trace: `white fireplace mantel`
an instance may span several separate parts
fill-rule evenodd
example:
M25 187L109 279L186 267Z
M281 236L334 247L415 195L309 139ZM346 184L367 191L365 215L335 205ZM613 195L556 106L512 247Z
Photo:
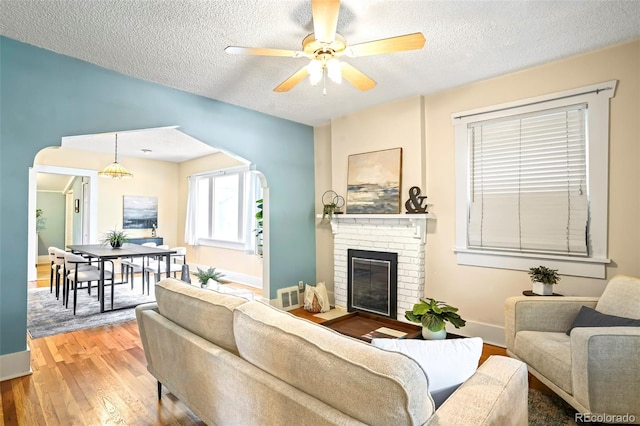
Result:
M365 250L392 253L397 253L397 288L396 311L398 319L403 320L405 311L410 309L424 294L426 239L427 235L427 221L435 219L434 214L338 214L326 219L321 223L331 225L334 239L334 285L335 305L346 309L348 305L348 280L350 269L348 262L348 250ZM320 214L317 219L323 219Z
M333 214L329 220L332 228L332 232L335 236L339 231L340 224L355 223L365 223L391 221L397 221L401 222L407 220L414 226L414 238L420 239L423 244L426 240L426 221L429 219L435 219L435 215L428 213L422 214ZM316 218L322 219L323 215L318 214Z

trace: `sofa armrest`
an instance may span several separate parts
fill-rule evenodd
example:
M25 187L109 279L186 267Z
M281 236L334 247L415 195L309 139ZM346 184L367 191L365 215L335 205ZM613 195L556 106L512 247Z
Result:
M505 337L507 349L513 351L516 333L520 331L566 332L573 322L582 306L595 307L598 301L598 297L581 297L520 296L508 298L505 303Z
M579 403L588 408L594 413L621 414L633 414L636 419L640 419L640 390L637 385L640 381L640 371L638 364L640 357L640 327L583 327L573 329L571 333L572 363L572 375L574 396Z
M443 403L428 421L427 425L506 425L528 425L528 382L526 365L520 361L502 356L491 356L486 362Z
M138 328L141 341L143 345L144 350L147 361L149 364L149 356L147 352L148 345L147 334L145 328L145 318L149 313L150 311L158 313L158 307L157 303L153 302L154 303L148 303L136 306L135 311Z

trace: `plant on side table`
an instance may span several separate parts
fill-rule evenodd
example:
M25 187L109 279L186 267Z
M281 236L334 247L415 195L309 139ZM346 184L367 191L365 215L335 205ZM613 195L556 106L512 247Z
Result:
M220 279L225 275L220 272L216 272L216 268L210 267L206 270L203 270L197 267L197 271L193 273L198 279L202 288L206 288L208 283L210 279L219 283L223 281Z
M112 230L104 234L101 240L102 244L106 245L110 244L112 248L120 248L124 243L128 241L128 236L123 230L119 230L115 229L117 230Z
M413 305L413 310L405 312L405 318L413 322L422 324L422 330L423 338L429 340L442 339L446 338L445 322L448 321L456 328L465 327L466 321L457 313L458 309L443 302L430 298L421 298L419 303Z
M538 295L553 295L553 286L559 282L560 278L558 274L558 270L548 268L542 265L540 266L530 268L528 273L532 283L532 292Z

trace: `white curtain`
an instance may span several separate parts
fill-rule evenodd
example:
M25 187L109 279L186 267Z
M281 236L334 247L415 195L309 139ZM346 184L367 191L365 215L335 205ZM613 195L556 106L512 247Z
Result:
M193 176L188 178L188 194L185 229L185 243L188 245L198 245L196 229L196 216L197 186L197 178Z

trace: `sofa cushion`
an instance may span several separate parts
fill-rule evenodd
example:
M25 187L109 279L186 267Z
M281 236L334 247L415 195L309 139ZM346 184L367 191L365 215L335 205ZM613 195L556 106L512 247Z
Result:
M523 361L546 377L566 392L572 395L572 383L571 352L570 337L564 333L531 331L521 331L516 334L514 349L514 354Z
M636 319L640 319L640 279L623 275L619 275L612 278L607 285L603 293L599 299L595 309L604 314Z
M580 310L573 323L565 334L570 335L573 328L580 327L608 327L623 326L640 327L640 319L634 319L604 314L585 306L583 306Z
M350 416L369 425L385 425L424 424L434 412L433 402L428 396L427 380L424 372L414 360L400 353L383 351L364 342L341 335L334 331L257 301L251 301L234 310L234 331L240 356L261 369Z
M159 313L170 320L195 334L225 349L237 354L238 352L233 331L233 310L248 301L243 298L193 286L175 279L167 278L156 284L155 290Z
M387 350L403 353L416 360L427 374L429 391L434 401L436 409L464 382L475 373L482 352L483 342L480 337L471 338L438 340L399 339L373 339L371 345Z

